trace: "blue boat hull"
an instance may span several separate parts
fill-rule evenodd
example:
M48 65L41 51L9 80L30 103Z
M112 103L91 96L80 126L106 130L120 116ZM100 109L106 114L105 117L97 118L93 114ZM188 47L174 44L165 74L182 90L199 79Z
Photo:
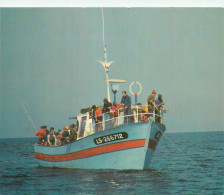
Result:
M161 137L165 130L165 126L159 123L140 122L142 123L135 123L118 127L113 129L107 130L88 136L66 145L53 147L37 145L34 146L36 163L40 166L49 167L71 168L86 169L115 169L122 170L133 169L137 170L148 169L154 152Z

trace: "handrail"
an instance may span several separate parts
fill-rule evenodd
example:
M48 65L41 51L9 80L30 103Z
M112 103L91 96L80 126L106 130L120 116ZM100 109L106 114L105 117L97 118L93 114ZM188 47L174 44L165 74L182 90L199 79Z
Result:
M130 117L128 118L132 121L128 121L127 124L134 123L138 123L145 122L149 120L153 121L152 120L149 116L146 121L145 121L143 117L147 115L152 115L153 113L148 112L146 113L142 113L127 115L122 115L120 114L116 117L111 116L111 118L106 120L104 119L104 115L103 113L103 118L101 122L96 122L92 121L91 125L89 122L89 127L85 126L85 131L90 131L85 133L86 134L84 137L88 135L96 133L102 131L115 128L116 127L120 126L125 125L123 120L124 120L125 117ZM164 119L164 117L163 117L158 114L154 114L155 116L159 118L159 119ZM129 118L132 117L134 118ZM161 124L161 120L160 121ZM142 118L139 118L140 117Z
M131 108L132 114L127 115L123 113L125 110L123 106L119 108L114 111L110 110L109 112L103 113L102 114L102 121L94 121L90 116L88 111L87 121L86 119L85 125L82 126L82 130L84 130L84 136L80 137L81 138L95 133L109 129L110 129L123 125L133 123L138 123L150 120L153 122L157 122L162 123L162 119L164 119L159 108L155 113L155 109L154 108L153 112L146 112L146 106L148 105L131 105ZM109 119L105 119L106 114L108 115L109 113ZM127 116L127 122L125 119ZM116 113L116 116L113 115ZM88 121L91 120L92 119L92 121Z

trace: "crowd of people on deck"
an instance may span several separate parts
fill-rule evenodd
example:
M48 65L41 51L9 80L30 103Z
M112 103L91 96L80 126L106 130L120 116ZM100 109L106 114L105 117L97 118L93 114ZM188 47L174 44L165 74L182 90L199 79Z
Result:
M104 125L104 129L109 129L110 127L114 127L118 125L117 117L119 116L119 112L123 112L123 124L125 124L133 122L133 119L131 105L131 98L126 91L122 91L122 98L120 104L116 103L112 104L106 97L103 101L104 103L103 107L98 107L94 104L88 111L92 119L95 124L95 132L99 132L103 130L103 124L102 126L103 116L105 121ZM52 126L49 131L46 126L41 126L40 130L36 132L36 135L39 136L39 144L43 145L54 146L65 145L65 144L73 142L77 140L77 131L75 124L72 124L67 127L63 127L63 132L59 129L56 133ZM158 98L155 100L156 91L152 89L152 93L148 96L145 107L139 106L141 112L140 118L138 117L140 121L145 121L152 120L151 117L155 115L155 122L161 123L162 112L167 110L162 108L165 103L162 98L162 94L158 94ZM111 118L115 119L117 120L111 120Z
M75 124L72 124L67 127L65 126L63 129L63 133L60 128L56 133L54 127L51 127L49 132L48 128L47 130L47 126L41 126L39 131L36 132L36 136L39 136L39 140L38 144L50 146L54 146L65 145L65 144L73 142L77 140L77 133Z
M118 121L116 120L112 120L110 119L114 119L119 116L119 112L123 112L123 124L125 124L130 123L134 121L131 106L131 97L126 93L128 92L124 91L122 93L122 98L120 104L116 103L110 103L106 97L103 101L104 103L103 107L98 107L95 105L92 106L92 109L89 109L90 116L91 116L95 123L95 128L96 132L98 132L103 129L102 124L103 116L104 114L104 121L108 121L104 125L107 126L112 127L110 123L113 123L112 126L117 126ZM154 89L151 94L149 96L146 102L146 106L145 107L139 106L140 110L138 111L143 113L138 117L140 121L147 121L152 115L153 117L153 110L155 117L155 121L161 123L162 112L164 111L163 106L165 103L162 98L162 94L158 94L158 98L156 99L155 100L156 92ZM107 127L103 128L107 129Z

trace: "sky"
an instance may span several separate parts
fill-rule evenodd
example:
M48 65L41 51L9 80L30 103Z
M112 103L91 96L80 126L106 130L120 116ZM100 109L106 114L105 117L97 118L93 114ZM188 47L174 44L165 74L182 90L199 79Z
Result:
M104 69L96 60L103 60L103 43L102 16L100 8L1 8L1 57L0 80L0 138L23 137L31 137L35 136L35 130L28 117L29 114L38 131L41 125L46 125L50 128L60 129L74 122L70 117L77 116L82 108L103 104L103 100L107 95ZM143 89L137 100L144 105L147 98L153 89L162 94L165 102L165 106L169 111L163 121L166 125L168 133L179 132L224 131L224 79L223 60L224 46L223 25L224 17L222 8L104 8L104 20L105 40L107 47L108 61L114 61L110 68L109 78L126 79L127 83L121 84L117 96L118 103L122 97L121 93L124 89L131 97L134 105L134 96L130 95L129 86L134 81L141 83ZM136 84L133 90L139 91Z

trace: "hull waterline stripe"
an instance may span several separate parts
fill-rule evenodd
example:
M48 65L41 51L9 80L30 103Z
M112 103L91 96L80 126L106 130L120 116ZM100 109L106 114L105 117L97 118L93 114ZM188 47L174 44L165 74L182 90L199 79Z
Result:
M79 159L93 156L105 153L113 152L121 150L130 149L138 147L143 147L145 144L145 140L135 140L133 141L121 142L119 143L111 144L97 147L81 151L68 154L60 155L47 155L43 154L35 153L35 158L38 159L46 161L52 161L56 162L63 161Z

